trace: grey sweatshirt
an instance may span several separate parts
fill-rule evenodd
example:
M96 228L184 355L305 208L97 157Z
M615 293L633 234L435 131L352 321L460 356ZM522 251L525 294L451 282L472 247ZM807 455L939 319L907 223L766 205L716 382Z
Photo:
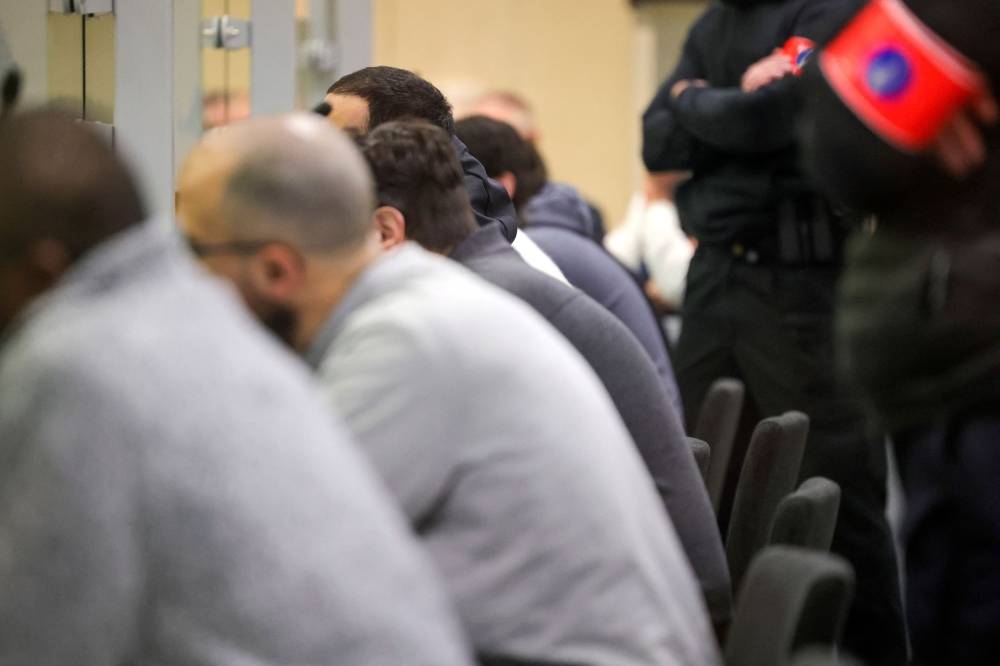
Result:
M315 396L306 371L256 327L233 297L201 275L173 243L150 226L127 231L91 252L47 295L34 304L0 347L0 664L102 666L131 663L234 666L330 664L365 666L469 664L463 642L432 571L370 470Z
M317 369L331 407L345 419L419 533L444 578L477 653L596 666L716 665L718 659L702 596L655 489L612 402L591 369L567 341L527 305L455 264L409 244L381 258L362 274L316 338L307 358Z

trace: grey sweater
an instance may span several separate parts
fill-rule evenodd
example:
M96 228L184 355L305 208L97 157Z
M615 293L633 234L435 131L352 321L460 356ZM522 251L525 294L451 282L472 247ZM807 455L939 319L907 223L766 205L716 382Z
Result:
M307 359L317 367L330 404L345 419L419 533L443 577L478 653L599 666L708 665L718 661L704 603L692 572L651 481L618 414L596 376L570 344L525 304L453 263L408 244L379 260L362 274L314 342Z
M664 391L653 362L626 326L607 310L578 290L554 280L527 265L509 246L495 228L486 227L478 230L455 248L450 257L486 280L525 301L566 338L591 366L607 391L627 428L655 484L704 593L713 621L724 625L730 619L732 601L731 582L721 537L707 492L674 407Z
M149 227L128 231L89 253L53 291L35 303L0 347L0 665L206 664L232 666L329 664L367 666L469 664L461 638L434 575L380 486L314 394L305 371L252 323L233 297L201 275L165 236Z

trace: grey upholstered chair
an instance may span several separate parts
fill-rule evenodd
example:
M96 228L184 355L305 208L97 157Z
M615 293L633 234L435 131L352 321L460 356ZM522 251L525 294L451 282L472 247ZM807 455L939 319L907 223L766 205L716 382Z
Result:
M711 461L712 453L710 445L706 441L691 437L687 437L688 441L703 480L707 482L707 476Z
M854 577L851 567L845 560L831 554L784 546L771 546L759 554L748 571L727 638L725 652L727 666L786 666L796 650L804 646L833 646L839 640L846 612L853 593Z
M739 591L741 580L754 556L768 544L775 512L781 500L795 489L808 434L809 418L800 412L789 412L778 417L767 418L760 422L754 431L742 468L737 486L725 544L734 590Z
M718 513L723 493L745 395L745 386L740 380L729 378L720 378L710 386L703 400L693 435L697 439L707 442L711 448L711 461L706 479L706 483L713 507Z
M796 546L828 552L832 542L841 498L841 490L839 485L833 481L822 477L814 477L804 481L798 489L781 500L776 510L771 529L770 543Z

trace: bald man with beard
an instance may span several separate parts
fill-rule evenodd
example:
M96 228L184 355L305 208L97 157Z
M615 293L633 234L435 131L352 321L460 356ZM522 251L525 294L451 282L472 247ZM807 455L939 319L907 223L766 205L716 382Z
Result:
M340 132L316 116L291 116L251 121L211 135L194 150L182 172L178 212L185 234L208 268L235 283L251 309L303 357L316 372L329 408L345 419L437 565L477 654L486 663L641 666L720 663L705 605L672 526L612 401L580 355L530 307L451 262L409 243L383 254L373 221L374 186L360 153Z
M464 666L470 663L463 640L435 576L394 507L343 429L330 419L302 366L254 324L234 297L202 274L162 224L143 223L144 209L132 175L97 135L67 117L41 110L0 122L0 481L0 664L105 666L137 663L237 665L315 664Z

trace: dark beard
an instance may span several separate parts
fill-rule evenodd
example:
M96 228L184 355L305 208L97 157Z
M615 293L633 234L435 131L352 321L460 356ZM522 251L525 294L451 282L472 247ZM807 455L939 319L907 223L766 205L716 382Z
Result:
M257 310L259 319L264 326L281 341L291 348L295 349L295 341L298 328L298 315L291 307L280 305L270 304Z

